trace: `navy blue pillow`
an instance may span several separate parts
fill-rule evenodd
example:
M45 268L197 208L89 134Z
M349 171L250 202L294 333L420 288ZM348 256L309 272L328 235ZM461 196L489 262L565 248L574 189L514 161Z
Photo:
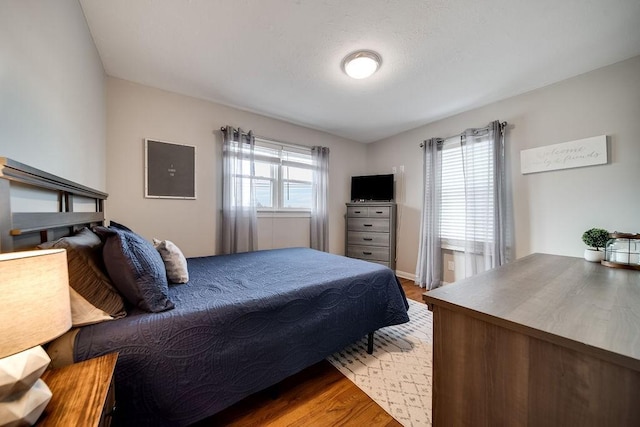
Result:
M112 220L110 220L110 228L116 228L122 230L133 232L130 228L126 226L116 222Z
M94 231L104 239L103 256L106 269L114 285L126 299L130 303L148 312L161 312L174 308L174 303L168 299L168 285L164 263L158 251L147 241L136 233L118 228L95 227Z

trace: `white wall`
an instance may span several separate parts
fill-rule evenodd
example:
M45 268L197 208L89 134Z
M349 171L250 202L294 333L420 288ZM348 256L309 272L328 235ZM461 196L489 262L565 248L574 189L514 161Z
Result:
M291 247L310 247L310 214L293 214L284 216L277 214L259 214L258 221L258 250Z
M107 78L107 190L110 194L107 204L107 217L130 227L148 239L155 237L172 240L189 256L201 256L214 254L218 248L217 235L219 224L221 173L221 126L230 125L253 131L257 135L275 140L309 146L322 145L330 148L330 252L344 254L344 222L345 204L349 197L350 175L363 173L366 169L365 156L366 146L321 132L202 100L160 90L114 78ZM196 146L197 200L144 199L144 137ZM308 241L308 219L292 218L277 219L261 218L259 222L259 243L265 248L300 244Z
M0 4L0 156L7 157L93 188L104 191L106 187L106 117L103 67L94 45L79 3L75 0L3 0Z
M432 136L446 136L499 119L510 122L507 146L515 216L515 253L518 258L534 251L579 256L584 246L579 238L583 231L594 226L629 232L640 232L638 187L640 172L640 57L636 58L412 130L367 146L273 119L111 78L105 96L105 75L79 5L76 0L3 0L0 6L0 154L94 188L110 192L106 214L130 225L148 238L156 236L176 240L190 257L215 253L218 211L220 126L228 124L254 130L257 134L287 142L331 147L330 250L336 254L344 251L344 203L349 197L349 176L366 173L389 173L393 166L405 165L405 172L397 184L399 204L398 271L414 273L419 227L422 168L419 142ZM143 141L146 136L198 146L198 201L151 200L143 198ZM608 165L524 175L519 172L519 151L602 134L610 135L610 159ZM275 248L292 240L280 230L303 227L304 221L272 221L262 218L262 245Z
M638 190L640 182L640 56L559 83L423 126L370 145L367 152L368 170L372 173L390 172L393 166L405 165L404 182L407 190L400 196L397 271L414 274L417 255L422 184L422 166L420 142L431 137L447 137L470 127L481 127L494 120L508 121L507 146L515 227L515 254L517 258L536 252L575 256L581 256L585 246L581 241L582 232L591 227L601 227L611 231L640 232L640 198ZM609 163L605 165L524 175L520 174L520 150L549 145L604 134L609 135Z

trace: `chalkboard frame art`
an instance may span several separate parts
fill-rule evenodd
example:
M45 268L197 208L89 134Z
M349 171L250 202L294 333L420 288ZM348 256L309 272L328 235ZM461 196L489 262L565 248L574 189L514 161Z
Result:
M147 138L145 142L145 198L180 199L196 199L196 147L194 146Z

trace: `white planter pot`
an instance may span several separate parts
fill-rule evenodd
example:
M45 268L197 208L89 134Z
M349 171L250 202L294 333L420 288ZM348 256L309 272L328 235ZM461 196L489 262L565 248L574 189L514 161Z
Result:
M584 258L586 261L593 262L599 262L603 260L604 258L604 252L592 249L585 249L584 254Z

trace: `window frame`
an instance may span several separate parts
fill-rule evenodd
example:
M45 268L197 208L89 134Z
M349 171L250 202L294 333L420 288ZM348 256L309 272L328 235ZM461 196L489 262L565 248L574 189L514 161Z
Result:
M467 216L464 183L464 173L462 169L462 155L456 167L460 170L447 172L444 167L447 160L446 155L448 150L459 149L464 143L462 134L444 140L439 148L441 152L441 177L442 175L440 194L440 248L457 251L474 250L481 252L483 247L487 244L492 244L495 238L492 232L483 239L468 240L464 237L468 235L466 228ZM449 185L457 179L461 183L462 193L457 187L458 192L453 195L448 202L454 205L457 201L456 208L462 210L462 219L455 222L449 220L454 215L461 216L451 209L444 210L446 190L450 190L454 187ZM491 178L488 185L489 191L483 193L490 204L488 211L493 212L495 208L493 198L496 182ZM490 169L480 172L489 178L493 176L494 162L487 162ZM487 151L491 148L492 142L488 140L474 143L478 144L488 144ZM459 233L449 234L449 230L462 229L462 238ZM484 219L490 222L494 220L494 215ZM473 235L477 236L484 233L473 232ZM442 227L445 221L447 227ZM443 228L447 234L443 235ZM453 215L448 214L453 211Z
M256 208L258 215L262 217L279 216L302 216L306 217L311 215L311 200L313 188L313 173L314 167L310 147L286 144L255 137L254 166L251 170L251 175L234 175L234 179L241 179L254 180L254 184L259 181L266 181L270 183L271 191L270 198L272 206L264 206ZM308 207L285 207L286 183L309 185L309 196L310 202ZM308 181L297 179L285 178L285 167L291 167L310 170L311 174ZM259 163L268 164L271 174L267 177L257 175L255 165ZM296 156L302 156L305 161L297 161L287 158L289 154Z

